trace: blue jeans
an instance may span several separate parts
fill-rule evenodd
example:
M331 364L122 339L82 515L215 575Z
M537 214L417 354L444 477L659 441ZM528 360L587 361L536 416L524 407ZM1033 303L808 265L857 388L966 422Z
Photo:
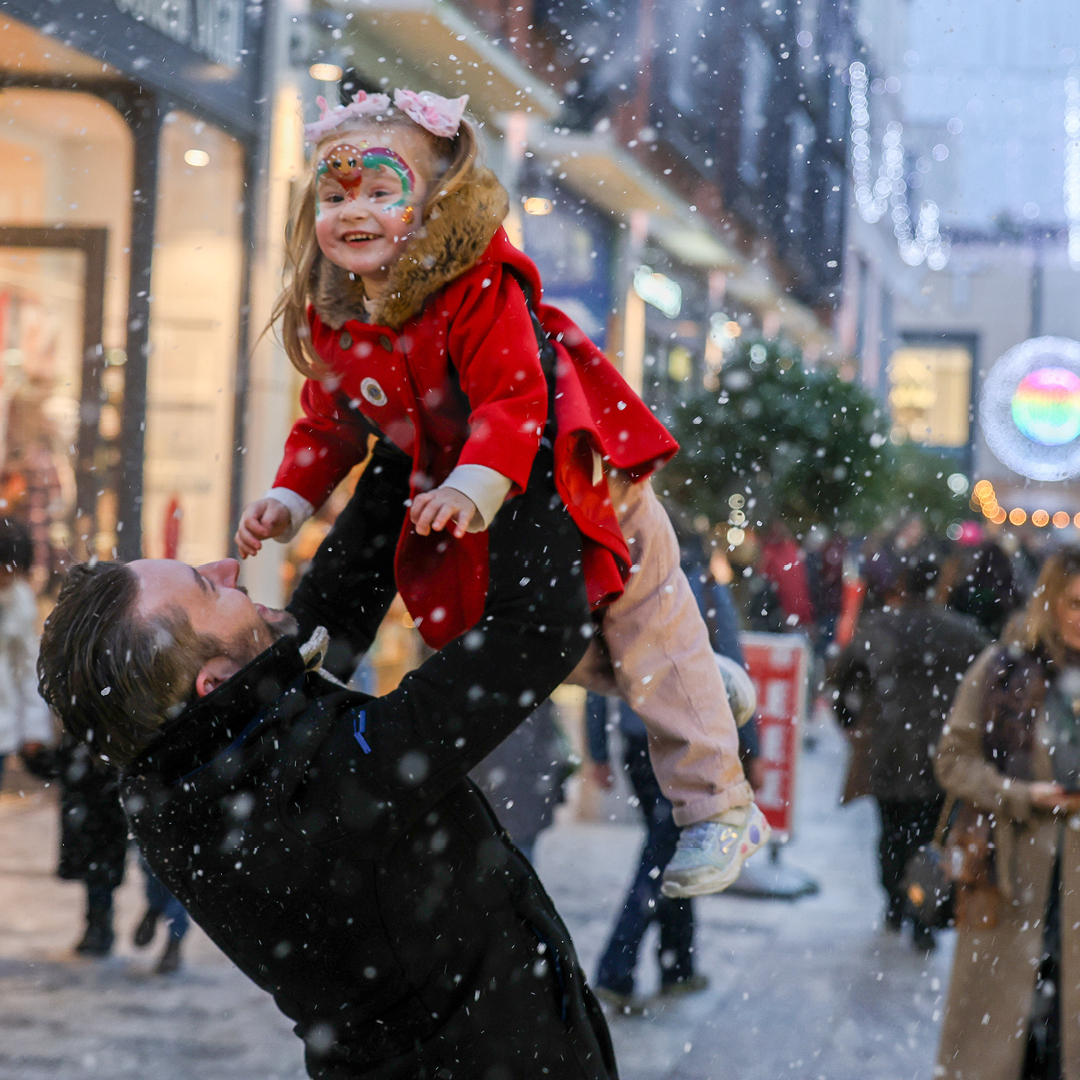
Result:
M671 804L662 794L649 760L646 738L624 735L625 749L624 763L647 826L647 832L635 876L598 967L596 983L619 994L632 995L634 988L634 973L642 940L651 922L658 921L660 930L659 953L662 985L671 985L688 979L693 973L693 941L694 927L692 901L667 899L660 891L662 871L674 853L680 831L673 821Z
M189 929L190 919L184 907L166 888L148 866L140 854L140 859L146 879L145 894L148 907L153 910L159 912L168 924L168 931L171 938L178 941L183 939Z

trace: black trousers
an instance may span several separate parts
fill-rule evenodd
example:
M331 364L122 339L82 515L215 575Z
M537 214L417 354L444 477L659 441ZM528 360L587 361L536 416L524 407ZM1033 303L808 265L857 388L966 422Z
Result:
M879 852L882 884L888 897L888 909L890 917L899 919L905 911L905 897L902 886L903 877L908 861L918 848L932 840L944 802L944 794L932 799L910 800L897 800L877 799L881 821Z

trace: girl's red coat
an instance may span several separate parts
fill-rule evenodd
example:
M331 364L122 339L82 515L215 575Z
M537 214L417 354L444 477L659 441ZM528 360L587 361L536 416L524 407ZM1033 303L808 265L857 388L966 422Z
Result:
M547 415L547 389L520 279L530 283L536 311L557 352L555 465L557 489L586 539L583 556L590 601L597 608L621 596L632 563L612 507L600 460L641 480L676 452L678 445L602 353L568 317L541 301L542 288L536 266L499 230L476 264L428 298L422 310L398 331L353 319L334 330L309 311L313 347L332 373L321 380L306 380L301 399L304 414L293 427L274 485L292 489L317 507L367 452L367 431L357 411L413 459L412 495L439 486L456 464L481 464L511 479L513 496L526 486ZM420 537L407 519L396 552L396 575L399 591L426 641L436 649L474 624L482 613L487 584L487 533L472 533L459 540L445 532Z

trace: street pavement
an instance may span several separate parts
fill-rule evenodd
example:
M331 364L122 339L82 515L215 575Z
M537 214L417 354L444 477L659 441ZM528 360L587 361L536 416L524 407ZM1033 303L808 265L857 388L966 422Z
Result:
M881 930L882 898L875 879L876 817L866 800L845 809L837 805L845 757L844 741L830 721L818 717L814 748L802 756L796 836L782 854L784 863L813 875L821 892L794 902L760 900L724 895L696 900L698 965L712 980L708 990L691 998L651 1004L645 1017L612 1017L612 1030L623 1080L930 1080L952 944L949 933L929 958L912 950L909 940ZM81 931L82 887L55 879L56 809L52 793L13 774L0 797L0 1080L295 1080L304 1076L299 1042L270 999L237 971L196 927L185 942L185 966L175 977L152 974L162 937L145 953L133 949L129 937L142 912L141 875L133 866L117 900L117 955L106 961L78 961L69 950ZM642 834L624 798L604 800L601 822L561 821L541 837L536 857L539 871L573 934L583 962L591 975L634 866ZM648 996L659 981L652 938L645 946L639 991Z

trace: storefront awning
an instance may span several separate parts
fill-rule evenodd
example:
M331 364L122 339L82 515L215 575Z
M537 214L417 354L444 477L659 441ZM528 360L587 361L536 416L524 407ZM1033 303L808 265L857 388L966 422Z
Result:
M705 228L691 206L646 170L608 135L596 133L556 133L537 124L531 126L529 147L549 164L558 178L593 203L616 214L627 216L635 210L644 210L650 215L650 234L681 261L692 266L736 271L743 266L742 258Z
M835 344L831 330L823 325L817 314L800 302L787 296L759 262L745 265L742 272L729 276L725 293L755 311L764 321L773 321L775 330L782 331L800 347L814 352L831 351Z
M592 203L624 217L639 209L649 213L651 236L682 263L704 269L717 269L728 272L727 292L764 318L771 312L771 320L799 345L818 351L831 347L831 334L812 310L785 295L761 264L747 259L706 228L692 208L607 135L596 133L555 133L538 122L531 125L529 147L554 170L554 175Z
M494 43L474 23L449 4L439 0L334 0L330 6L351 16L348 43L367 55L381 47L389 58L405 58L413 70L424 74L425 85L416 89L437 89L451 96L470 94L470 111L479 115L522 111L545 119L557 116L562 105L557 94L520 63L509 50ZM387 74L393 75L396 69L387 65ZM377 64L367 66L373 72L379 69Z

